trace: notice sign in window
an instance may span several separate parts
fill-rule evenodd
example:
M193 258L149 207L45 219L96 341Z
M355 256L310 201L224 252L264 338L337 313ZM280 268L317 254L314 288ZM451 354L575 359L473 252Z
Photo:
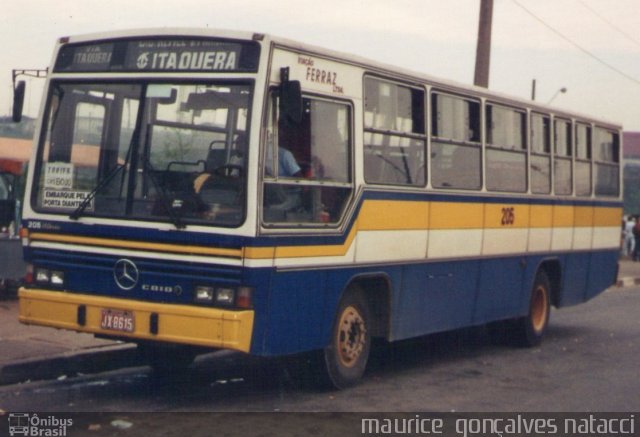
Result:
M45 189L42 195L42 206L47 208L68 209L75 210L82 204L89 192ZM93 210L93 198L85 209L86 210Z
M46 163L44 170L44 189L42 193L41 206L49 208L64 209L74 210L80 206L89 193L85 191L79 191L74 189L74 177L75 169L74 164L70 163L52 162L54 163ZM86 209L93 210L93 199Z
M44 173L44 187L54 189L64 189L69 190L73 188L74 170L74 164L70 163L56 162L50 162L45 164Z

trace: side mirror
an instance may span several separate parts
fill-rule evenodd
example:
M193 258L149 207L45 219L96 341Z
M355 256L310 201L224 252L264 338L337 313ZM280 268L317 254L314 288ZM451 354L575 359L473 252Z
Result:
M22 117L26 85L26 81L19 81L14 89L12 118L15 123L20 122Z
M289 121L298 125L302 120L303 105L302 98L301 85L299 81L289 81L289 68L281 68L281 82L279 92L279 109L281 114Z

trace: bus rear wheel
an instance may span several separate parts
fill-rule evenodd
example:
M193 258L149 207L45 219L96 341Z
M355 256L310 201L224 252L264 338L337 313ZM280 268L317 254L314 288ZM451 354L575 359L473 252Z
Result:
M371 346L371 334L372 330L370 312L362 291L358 289L352 289L344 296L339 305L332 332L331 342L324 350L324 365L329 384L336 388L341 389L355 385L359 382L365 370Z
M537 273L531 292L529 304L529 310L527 315L515 321L514 338L516 345L524 347L531 347L539 345L546 331L549 321L550 316L551 288L549 279L546 273L542 270Z

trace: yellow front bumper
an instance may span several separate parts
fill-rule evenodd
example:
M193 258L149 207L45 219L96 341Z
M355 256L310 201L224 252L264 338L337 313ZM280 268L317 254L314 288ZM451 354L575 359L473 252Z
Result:
M19 321L23 323L54 327L90 333L144 340L152 340L209 347L230 349L249 352L253 327L254 314L252 310L234 311L185 305L152 303L141 301L71 293L21 288L19 292ZM134 312L135 323L133 332L114 331L101 328L101 315L103 309L127 311ZM84 306L84 325L79 325L78 308ZM152 333L152 317L157 318L157 333Z

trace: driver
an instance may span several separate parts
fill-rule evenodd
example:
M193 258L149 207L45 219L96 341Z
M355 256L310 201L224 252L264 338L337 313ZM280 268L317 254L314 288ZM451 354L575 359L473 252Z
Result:
M267 187L266 197L270 208L274 210L289 211L296 209L302 204L302 194L300 188L295 186L288 186L284 184L269 184ZM278 149L278 176L288 178L298 178L303 176L302 170L295 158L292 152L281 146ZM267 163L267 165L267 174L274 173Z
M278 176L283 177L300 177L302 173L301 169L294 156L292 152L285 148L279 146L278 155Z

